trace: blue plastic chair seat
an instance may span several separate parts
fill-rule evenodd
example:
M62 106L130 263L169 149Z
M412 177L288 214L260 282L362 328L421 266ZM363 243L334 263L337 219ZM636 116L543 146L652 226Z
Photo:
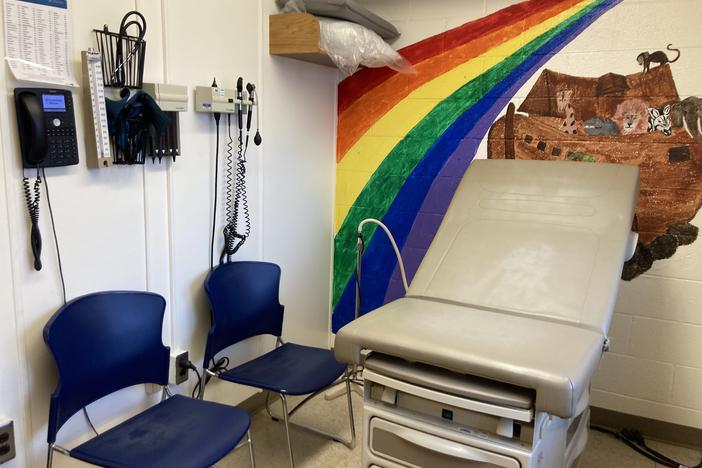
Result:
M287 343L270 352L226 372L218 376L223 380L289 395L303 395L315 392L326 387L335 381L346 370L346 365L336 361L331 351L324 349Z
M119 425L75 448L70 453L72 457L97 465L113 468L139 467L160 468L205 468L214 464L234 448L246 433L250 425L250 416L243 409L211 402L198 400L176 395L152 407Z

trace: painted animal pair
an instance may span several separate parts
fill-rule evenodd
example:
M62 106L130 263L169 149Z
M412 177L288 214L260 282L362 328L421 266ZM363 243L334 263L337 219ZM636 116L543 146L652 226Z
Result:
M679 102L665 105L660 109L650 107L643 101L635 98L624 101L617 108L614 118L615 122L619 124L622 134L641 134L659 131L668 136L672 135L672 128L684 128L691 137L698 143L702 143L702 130L701 126L702 108L702 98L691 96Z
M613 120L617 125L622 135L633 135L649 133L659 131L668 136L672 135L671 106L670 104L664 106L660 109L651 107L641 99L633 98L624 101L618 105Z
M619 104L612 120L595 118L586 120L584 126L585 132L590 135L631 135L660 132L667 136L672 135L672 127L685 128L689 135L699 143L702 143L702 130L701 126L702 106L702 99L692 96L678 103L665 105L661 108L649 107L643 100L636 98L629 99ZM565 114L565 118L560 127L561 131L568 134L578 134L574 108L572 107L573 90L565 89L557 92L557 107L560 113Z

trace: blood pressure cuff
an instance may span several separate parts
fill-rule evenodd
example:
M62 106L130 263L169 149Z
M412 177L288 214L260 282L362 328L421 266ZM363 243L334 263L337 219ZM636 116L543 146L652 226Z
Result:
M161 134L169 124L170 120L166 113L162 111L154 99L143 91L139 90L130 96L128 92L123 90L121 99L117 100L106 99L106 106L109 134L114 138L117 149L129 155L134 155L146 145L151 125Z

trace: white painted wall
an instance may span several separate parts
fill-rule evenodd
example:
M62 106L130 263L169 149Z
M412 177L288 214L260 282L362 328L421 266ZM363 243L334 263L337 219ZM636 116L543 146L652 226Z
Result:
M106 23L115 30L123 14L137 7L148 19L146 80L189 85L209 85L215 75L221 86L233 87L238 76L255 83L259 91L263 147L249 149L248 185L253 225L252 236L237 258L242 259L267 259L281 264L283 271L281 298L286 307L285 338L299 342L324 346L328 340L328 312L335 135L336 71L267 55L268 13L275 11L274 0L202 0L72 0L75 41L74 68L80 76L80 51L94 45L91 30ZM114 289L150 290L164 295L168 302L163 341L174 348L187 349L196 360L201 360L210 316L202 286L208 267L214 159L214 124L212 118L189 111L181 116L182 156L174 163L92 170L82 160L79 166L47 170L63 259L69 299L92 291ZM19 85L3 66L0 75L6 105L0 106L0 355L0 416L15 420L19 455L8 467L40 466L44 463L48 398L56 382L55 367L40 335L47 319L61 305L60 288L46 205L42 206L41 226L44 237L43 270L38 273L31 269L26 214L21 189L21 169L11 89ZM90 405L89 412L99 429L125 418L156 400L158 395L148 395L142 386L129 389ZM77 415L59 432L59 442L69 447L90 435L81 415ZM235 403L251 395L251 390L216 384L208 387L207 399ZM255 339L227 351L235 364L272 347L271 340ZM84 155L82 90L74 90L80 150ZM82 464L58 455L55 466L77 466ZM222 246L218 231L216 252ZM189 385L175 390L186 393Z
M593 382L592 404L599 407L689 426L702 428L702 282L702 241L698 240L691 245L681 247L671 259L659 261L645 274L631 282L622 282L611 329L612 351L607 353ZM682 51L682 59L671 66L680 97L702 96L702 83L699 78L702 65L702 40L699 35L702 13L699 0L679 0L664 2L645 0L625 0L599 19L543 67L568 74L596 77L608 72L627 74L641 70L635 59L640 52L664 49L669 42ZM362 0L366 6L396 24L403 34L393 46L403 47L518 2L514 0L434 0ZM514 102L518 106L531 89L540 71L517 92ZM476 157L485 158L487 154L485 140ZM702 214L692 223L702 228Z

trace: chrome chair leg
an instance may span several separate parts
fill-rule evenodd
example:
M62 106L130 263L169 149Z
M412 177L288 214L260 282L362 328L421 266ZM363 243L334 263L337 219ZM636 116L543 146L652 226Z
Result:
M304 400L299 403L291 410L284 415L285 420L291 418L297 410L311 399L327 390L329 388L342 383L346 384L346 390L349 413L351 433L351 439L347 440L337 435L326 432L309 426L288 421L284 422L288 428L291 426L300 429L322 436L344 445L350 449L354 449L356 436L355 431L355 423L353 417L353 411L350 384L350 375L347 370L343 379L339 380L320 390L307 396ZM266 394L265 406L266 410L271 419L277 422L281 419L273 415L270 406L270 397L271 391ZM279 394L282 400L285 395ZM285 406L287 409L287 400Z
M253 442L252 438L251 431L250 428L247 432L248 441L249 449L251 468L255 468L255 460L253 448Z
M346 378L345 383L347 396L348 410L349 419L350 423L351 437L349 448L352 449L355 447L356 440L356 436L354 416L353 410L351 388L351 375L347 369L345 373Z
M48 449L47 459L47 463L46 467L48 468L52 468L53 458L53 452L54 452L53 448L53 444L49 444Z
M287 400L284 394L280 394L283 410L284 423L287 441L291 468L294 468L295 465L294 460L291 442L290 435L288 416L288 409Z

